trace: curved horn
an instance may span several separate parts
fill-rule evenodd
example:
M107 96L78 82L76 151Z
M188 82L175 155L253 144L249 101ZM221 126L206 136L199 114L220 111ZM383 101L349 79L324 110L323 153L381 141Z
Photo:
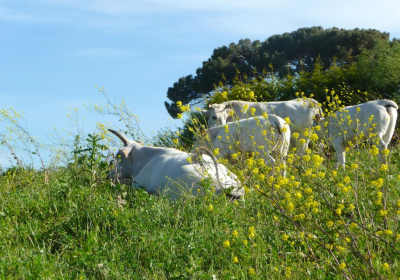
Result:
M132 142L132 141L127 138L126 136L119 132L112 129L108 129L111 133L115 134L124 144L125 145L127 145Z

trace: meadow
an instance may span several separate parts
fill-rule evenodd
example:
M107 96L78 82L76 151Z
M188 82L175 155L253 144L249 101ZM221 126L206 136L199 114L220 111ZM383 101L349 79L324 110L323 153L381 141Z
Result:
M186 194L174 202L163 196L150 195L141 189L134 189L105 179L112 168L104 151L110 145L105 125L99 125L99 131L73 144L66 164L39 169L17 166L3 171L0 177L0 279L397 279L400 274L400 233L399 229L400 207L400 174L399 169L400 149L394 146L382 153L388 164L381 164L378 160L379 152L374 145L361 142L353 149L348 149L346 171L334 167L335 159L310 148L303 157L298 156L295 147L291 149L287 158L287 176L283 177L255 155L237 152L229 160L220 158L242 181L246 190L245 200L230 201L226 196L216 196L209 179L202 182L206 195L196 197ZM166 139L155 139L153 143L164 143L182 149L187 149L176 135L168 134ZM331 92L328 109L336 110L341 106L336 94ZM315 145L321 140L314 136L315 132L324 128L315 128L307 132ZM127 128L134 128L129 115L121 114ZM190 108L183 108L182 113Z

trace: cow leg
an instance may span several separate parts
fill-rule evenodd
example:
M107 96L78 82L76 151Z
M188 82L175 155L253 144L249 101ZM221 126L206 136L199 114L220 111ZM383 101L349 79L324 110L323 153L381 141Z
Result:
M283 168L281 171L281 175L284 177L286 177L286 159L289 148L289 143L284 143L282 142L276 151L276 158L279 158L280 161L278 161L282 164Z
M306 142L304 144L300 144L299 142L298 149L298 153L301 157L302 156L306 154L305 151L307 150L309 142L309 139L307 138L300 138L297 140L304 139Z
M386 157L382 155L382 151L388 147L388 143L386 143L383 141L383 137L380 135L378 135L379 139L379 143L378 146L379 152L378 159L380 163L385 164L386 164Z
M268 153L267 154L265 160L271 164L273 173L275 173L275 168L276 162L274 158Z
M339 138L337 138L332 140L332 143L336 153L337 161L336 165L336 169L338 169L339 165L341 165L344 171L345 169L345 152L343 143L343 139Z

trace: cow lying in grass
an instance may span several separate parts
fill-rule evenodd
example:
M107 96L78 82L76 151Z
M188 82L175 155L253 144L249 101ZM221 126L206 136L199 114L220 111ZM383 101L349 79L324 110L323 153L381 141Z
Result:
M328 117L320 120L320 126L326 128L327 138L328 142L332 145L335 150L337 159L336 168L340 165L345 169L345 151L347 147L352 147L367 140L377 147L380 153L379 158L383 164L385 161L385 157L381 155L382 151L387 148L393 135L396 125L398 105L394 102L390 100L376 100L353 106L349 106L342 109Z
M214 149L218 149L220 155L224 157L235 152L234 147L243 152L255 152L261 158L270 163L273 168L276 162L270 153L275 152L284 166L286 157L289 148L290 136L290 127L283 119L270 113L267 117L254 117L211 128L205 131L206 137L202 138L195 137L194 142L193 150L204 145ZM281 175L285 175L284 169ZM206 140L209 136L209 141Z
M209 128L225 124L236 119L245 119L252 116L260 116L264 113L270 114L274 114L284 119L289 118L290 122L290 127L291 133L297 132L299 135L299 140L304 139L305 143L300 145L299 150L299 154L302 155L308 147L309 138L303 135L304 130L312 128L313 120L319 121L320 117L322 117L322 112L320 106L316 100L308 98L298 98L296 99L287 101L265 102L228 101L220 104L214 104L209 106L209 110L203 110L202 112L204 116L208 121Z
M109 177L117 179L121 182L131 184L135 187L141 187L150 193L157 193L170 195L171 199L176 199L184 192L190 191L195 196L201 189L200 182L209 176L215 186L216 194L226 192L229 197L239 198L244 195L244 190L234 174L229 171L224 165L216 163L215 159L203 154L201 160L197 161L189 154L179 150L171 148L155 147L147 147L142 145L135 141L128 139L122 134L114 130L110 129L108 130L114 134L123 142L124 146L120 148L116 155L117 161L115 170L110 173Z

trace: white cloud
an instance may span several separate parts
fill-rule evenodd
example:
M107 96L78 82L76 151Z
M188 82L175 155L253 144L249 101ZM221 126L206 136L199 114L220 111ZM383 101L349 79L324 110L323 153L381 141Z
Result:
M38 19L34 16L30 14L15 12L13 10L0 6L0 21L31 21L36 20Z
M58 22L62 22L65 20L61 17L53 16L54 15L48 13L38 14L30 11L28 12L15 11L15 9L5 8L7 7L1 6L0 7L0 22L3 21L19 22L40 23Z
M106 0L77 0L73 1L65 0L41 0L44 2L61 6L87 10L94 12L112 15L127 15L147 13L155 13L160 12L167 13L185 11L224 11L258 9L273 8L278 6L287 5L290 3L283 4L283 2L271 1L250 0L246 1L222 0L217 1L213 0L194 1L182 0L139 0L135 1L127 0L110 1Z
M111 58L115 59L120 58L127 58L136 56L140 56L143 55L139 52L132 51L124 49L101 47L103 48L91 48L78 50L76 53L81 56L99 58Z
M204 0L200 1L180 0L117 0L113 1L105 0L38 0L34 6L41 8L32 11L28 9L16 9L0 7L0 20L7 20L41 22L58 21L76 25L82 28L101 28L108 31L117 32L130 32L154 25L160 26L161 29L166 25L170 31L174 30L191 28L195 30L202 29L211 32L222 32L236 36L257 38L262 40L273 34L293 31L299 28L320 25L326 28L330 27L349 28L373 28L383 31L391 32L392 36L400 37L400 28L395 24L400 17L400 2L396 0L351 0L324 1L310 0L285 0L281 1L261 0L250 0L246 1L238 0ZM7 7L13 7L11 3Z

